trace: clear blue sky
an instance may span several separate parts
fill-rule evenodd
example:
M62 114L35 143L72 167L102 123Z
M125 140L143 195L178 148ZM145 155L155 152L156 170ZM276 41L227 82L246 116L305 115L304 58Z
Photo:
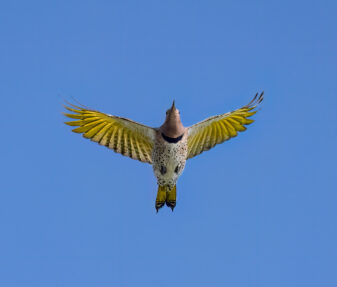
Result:
M337 36L336 1L97 1L1 1L0 8L0 88L2 119L1 124L0 257L0 285L8 287L127 286L206 286L257 287L337 286L337 128ZM174 214L167 208L155 213L156 182L150 165L128 159L70 132L70 128L64 124L62 102L74 98L88 106L108 113L127 117L151 126L158 126L163 122L166 110L174 99L181 112L183 123L188 126L209 116L226 112L246 104L255 93L265 90L265 100L255 118L256 122L237 137L189 161L178 183L178 202Z

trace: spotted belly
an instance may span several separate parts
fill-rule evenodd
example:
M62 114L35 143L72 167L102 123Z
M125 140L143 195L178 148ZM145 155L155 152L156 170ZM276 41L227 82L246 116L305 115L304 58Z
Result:
M161 137L158 137L154 146L152 158L153 158L153 170L155 175L157 179L158 185L163 186L168 186L171 190L176 184L177 180L182 173L185 167L186 160L187 154L187 141L185 135L180 142L174 143L170 143L166 141Z

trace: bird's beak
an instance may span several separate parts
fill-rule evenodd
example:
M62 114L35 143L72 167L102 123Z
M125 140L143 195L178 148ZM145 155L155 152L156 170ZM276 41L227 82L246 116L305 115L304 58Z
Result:
M172 112L176 109L175 106L175 101L173 101L173 103L170 109L171 113Z

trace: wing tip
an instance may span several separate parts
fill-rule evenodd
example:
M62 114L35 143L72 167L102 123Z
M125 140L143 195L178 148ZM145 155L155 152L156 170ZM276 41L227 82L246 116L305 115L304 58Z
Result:
M256 93L254 97L246 106L246 107L253 108L254 108L263 101L264 97L264 91L263 91L259 94L260 93Z

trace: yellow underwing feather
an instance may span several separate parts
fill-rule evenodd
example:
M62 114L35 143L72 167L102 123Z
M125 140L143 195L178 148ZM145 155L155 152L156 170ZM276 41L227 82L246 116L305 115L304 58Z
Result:
M136 151L134 141L132 134L130 134L130 145L132 153L132 156L130 157L138 159L139 161L139 152Z
M108 147L110 142L111 136L113 132L113 128L112 125L110 125L107 130L106 132L102 138L99 143L104 146L107 146Z
M231 137L235 137L237 134L236 130L235 129L231 124L229 121L223 121L223 122L226 126L229 132L229 136Z
M255 121L249 118L257 112L255 109L263 101L263 91L260 95L256 94L252 101L247 105L241 108L231 112L217 116L213 116L188 128L188 153L187 158L191 158L213 147L217 144L219 144L233 137L237 136L238 132L246 131L246 126Z
M245 129L241 124L241 123L233 118L230 117L226 120L236 129L234 130L240 131L244 131Z
M94 137L106 124L107 123L103 122L100 121L99 123L82 135L86 138L93 139Z
M221 127L222 127L222 132L223 130L225 140L229 139L230 135L230 134L226 125L220 120L219 122L218 122Z
M83 116L82 115L72 114L66 113L64 113L62 114L70 118L75 119L83 119ZM66 123L68 124L67 121Z
M217 122L215 122L216 127L217 131L217 138L216 136L217 141L216 144L218 144L222 142L223 140L223 134L219 123Z
M208 130L204 130L200 132L200 137L199 142L200 144L195 146L196 152L196 153L200 153L203 148L204 148L205 140L205 134L207 131Z
M108 131L108 130L111 126L111 124L103 123L105 124L100 130L92 139L94 142L100 143L103 138Z
M214 123L213 123L210 128L211 128L209 132L209 139L207 147L208 149L212 148L215 144L215 128Z
M143 162L152 163L152 151L154 143L155 133L155 129L141 124L128 119L106 114L86 108L70 104L64 108L73 113L64 113L65 116L75 121L64 122L70 126L76 127L73 132L82 134L86 138L98 143L126 156Z

